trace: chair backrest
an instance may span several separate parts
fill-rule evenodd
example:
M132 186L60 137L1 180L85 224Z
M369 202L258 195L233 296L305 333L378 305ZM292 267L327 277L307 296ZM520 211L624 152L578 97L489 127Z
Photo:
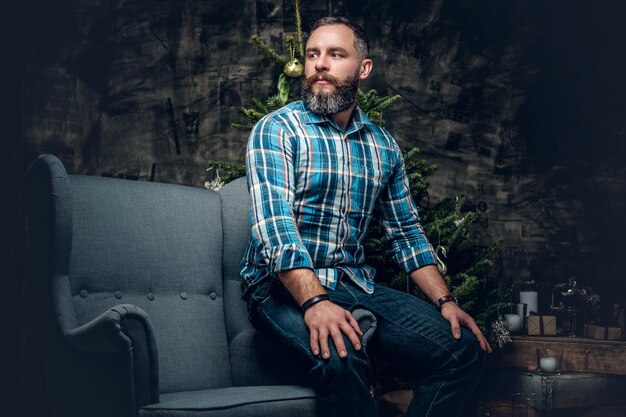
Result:
M73 216L73 240L69 274L78 323L88 322L109 307L121 303L135 304L147 312L153 325L159 355L160 391L165 392L222 387L231 385L224 315L222 272L222 253L223 247L220 199L216 193L201 189L172 185L101 178L72 176Z
M250 200L248 192L246 178L242 177L232 181L219 191L222 204L223 245L224 249L223 267L226 326L229 346L235 336L243 331L253 329L247 317L245 304L241 298L243 290L240 275L240 262L251 235L250 218Z
M232 386L224 313L222 208L219 193L198 188L96 177L68 176L56 158L48 156L44 163L52 166L52 184L38 194L42 205L53 205L54 230L51 234L51 246L61 248L52 251L50 279L54 276L67 276L69 295L73 305L59 308L73 310L70 314L76 325L87 323L107 309L118 304L134 304L147 312L154 330L159 359L160 393Z

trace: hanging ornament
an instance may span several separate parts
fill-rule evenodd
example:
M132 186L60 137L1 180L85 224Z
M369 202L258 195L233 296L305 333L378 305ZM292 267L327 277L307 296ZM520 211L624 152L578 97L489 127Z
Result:
M302 64L295 56L295 46L292 41L290 44L290 53L291 59L283 66L283 71L288 77L293 78L300 78L304 72L304 68Z
M293 58L285 64L283 70L286 75L291 78L300 78L304 72L304 68L301 62L297 58Z

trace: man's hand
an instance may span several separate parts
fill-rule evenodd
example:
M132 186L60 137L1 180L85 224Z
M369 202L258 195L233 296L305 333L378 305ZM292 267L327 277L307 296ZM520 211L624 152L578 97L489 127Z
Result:
M460 326L464 326L471 330L478 340L482 350L488 352L492 352L490 345L476 324L473 318L465 312L454 302L449 302L442 305L441 310L442 315L450 324L452 333L455 339L459 339L461 336L461 331Z
M490 345L476 324L473 318L466 313L455 302L447 302L441 306L441 314L450 324L452 333L455 339L461 338L461 331L460 327L464 326L471 330L478 340L483 351L492 352ZM411 272L410 275L412 279L431 300L437 300L443 296L450 293L436 265L428 265Z
M347 352L342 334L346 335L356 350L361 350L360 338L363 334L360 329L357 322L353 317L351 313L339 306L329 301L322 301L313 305L306 310L304 316L304 320L310 331L310 344L313 354L317 355L321 352L324 359L330 359L329 337L332 337L333 342L341 358L347 357Z
M347 352L342 334L346 335L356 350L360 350L361 346L360 341L362 334L357 322L349 312L328 300L318 302L309 307L304 314L304 320L310 332L310 346L314 355L322 354L325 359L330 359L329 336L332 338L340 357L343 358L347 356ZM310 298L321 294L325 294L325 290L312 270L300 268L291 270L283 271L278 274L280 279L299 305L303 305Z

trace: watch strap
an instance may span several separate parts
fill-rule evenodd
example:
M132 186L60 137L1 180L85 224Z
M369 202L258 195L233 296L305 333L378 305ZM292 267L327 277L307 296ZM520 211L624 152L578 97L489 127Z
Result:
M458 300L455 296L451 294L447 294L433 302L434 306L438 309L442 309L441 308L445 303L450 302L454 302L454 303L458 304Z

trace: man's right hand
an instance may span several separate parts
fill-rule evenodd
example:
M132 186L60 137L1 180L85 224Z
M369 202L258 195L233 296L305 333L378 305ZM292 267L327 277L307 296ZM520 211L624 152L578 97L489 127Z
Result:
M347 351L343 337L344 333L357 351L361 349L360 338L362 334L357 322L351 313L330 301L326 300L318 302L307 308L304 314L304 320L310 332L310 346L314 355L322 354L323 358L330 359L329 338L332 338L339 356L344 359L347 355ZM279 272L279 278L294 298L298 305L302 305L310 298L321 294L325 294L325 290L312 270L301 268Z
M322 301L313 305L306 310L304 314L304 320L310 331L310 343L311 349L314 355L322 354L324 359L330 359L329 337L332 337L333 342L340 357L345 359L347 352L343 337L343 333L347 336L356 350L361 350L360 338L363 334L360 329L357 322L350 312L335 304L330 301Z

